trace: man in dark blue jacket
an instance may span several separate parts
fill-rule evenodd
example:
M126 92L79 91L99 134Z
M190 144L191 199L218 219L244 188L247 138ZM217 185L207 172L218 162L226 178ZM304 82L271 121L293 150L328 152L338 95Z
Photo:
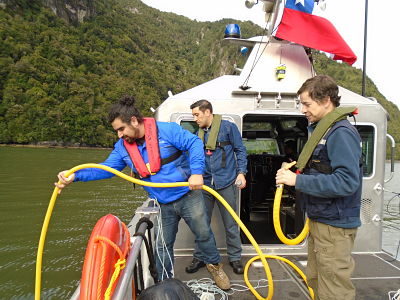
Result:
M202 140L204 144L205 159L206 165L204 176L204 181L206 185L216 190L228 203L237 212L238 188L243 189L246 185L245 175L247 170L247 159L246 148L244 147L240 133L237 127L234 123L222 119L221 115L213 114L213 109L211 103L206 100L199 100L190 106L195 120L199 127L198 135ZM243 267L241 261L241 254L242 250L241 245L240 234L237 223L223 205L210 194L204 191L203 192L208 215L208 221L211 222L211 217L215 202L217 202L223 221L225 229L228 259L235 273L239 274L243 274ZM196 246L192 263L185 269L189 273L193 273L206 264L198 258L202 255L198 246Z
M201 251L201 258L207 263L207 267L217 285L222 289L230 289L229 279L223 270L213 234L206 216L203 197L200 190L203 184L204 155L203 150L203 145L200 139L175 123L158 122L148 123L134 105L135 101L134 97L124 97L112 106L109 115L109 121L118 135L119 139L110 155L102 164L120 171L127 166L135 173L142 174L148 170L141 171L140 163L150 169L148 176L140 179L147 181L161 183L189 181L189 187L160 188L144 187L150 198L157 200L160 206L163 238L158 239L156 261L159 280L173 276L172 271L172 265L174 258L173 248L180 219L183 218L195 235L197 243ZM110 178L115 174L96 168L79 170L67 178L64 171L57 174L61 184L55 183L61 189L73 181L86 181ZM152 160L151 153L160 153L161 167L156 173L150 172ZM156 125L156 131L148 131L150 126L145 124L151 124ZM158 143L154 146L154 137L149 137L151 132L157 137ZM128 151L132 145L137 148L137 152ZM164 251L163 239L168 251ZM159 147L151 151L151 147Z
M276 183L294 186L300 193L300 200L310 220L310 229L308 241L308 253L307 276L309 285L313 288L316 300L331 300L335 299L348 300L355 300L355 289L350 279L354 268L354 261L351 256L357 229L361 225L360 212L362 181L361 150L361 140L356 128L344 117L341 121L333 121L327 125L327 132L316 140L318 144L315 148L302 174L297 174L283 168L277 171ZM315 130L319 123L324 125L338 109L340 102L337 85L330 76L320 75L306 80L298 92L302 106L302 110L310 124L309 128L312 133L310 140L314 138L317 133L326 131Z

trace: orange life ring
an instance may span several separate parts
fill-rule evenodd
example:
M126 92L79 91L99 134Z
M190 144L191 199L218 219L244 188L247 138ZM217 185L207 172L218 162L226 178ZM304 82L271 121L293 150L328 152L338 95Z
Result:
M83 268L80 289L80 299L90 300L95 299L104 299L104 296L114 272L116 262L121 258L121 255L126 256L130 243L130 236L125 224L112 214L109 214L99 219L94 228L91 234L86 251ZM116 285L115 283L112 288L111 296Z

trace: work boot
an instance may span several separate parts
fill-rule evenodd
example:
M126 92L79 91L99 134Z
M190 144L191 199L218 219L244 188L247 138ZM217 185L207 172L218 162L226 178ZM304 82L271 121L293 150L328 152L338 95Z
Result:
M185 268L185 271L188 273L194 273L198 271L198 270L206 265L204 262L194 257L190 265Z
M227 290L230 289L230 281L228 277L224 271L222 267L222 263L218 263L220 264L207 264L206 266L217 286L223 290Z
M232 268L234 272L234 273L238 274L242 274L244 273L244 269L242 264L240 260L236 260L238 261L233 261L229 263Z

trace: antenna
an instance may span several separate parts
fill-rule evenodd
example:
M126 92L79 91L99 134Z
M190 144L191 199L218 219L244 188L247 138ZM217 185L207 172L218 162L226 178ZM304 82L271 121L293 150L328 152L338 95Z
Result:
M269 24L269 26L267 30L268 31L268 35L272 35L274 33L272 32L276 30L276 26L275 24L277 21L279 12L280 12L281 1L276 1L273 5L272 9L273 11L269 13L268 19L271 19L272 16L272 20ZM266 13L266 18L267 16L267 11Z
M367 39L367 26L368 8L368 0L365 0L365 13L364 32L364 41L363 60L363 66L362 85L362 96L364 96L365 98L366 90L366 57Z

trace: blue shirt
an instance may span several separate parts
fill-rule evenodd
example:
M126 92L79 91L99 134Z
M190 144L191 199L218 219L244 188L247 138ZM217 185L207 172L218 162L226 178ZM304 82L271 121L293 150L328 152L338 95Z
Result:
M189 177L193 174L203 174L204 168L204 154L202 141L195 135L184 129L176 123L157 122L159 147L161 159L169 157L177 151L180 150L185 152L177 159L167 164L161 166L161 169L155 174L141 180L158 183L179 182L187 182ZM119 139L119 141L114 145L114 149L105 161L101 164L115 169L121 172L127 165L135 174L137 172L126 149L123 144L123 139ZM154 198L163 203L167 203L175 201L179 199L189 191L189 187L183 187L163 188L143 187L148 193L150 198ZM88 181L110 178L115 175L101 169L93 168L78 170L75 174L75 181ZM141 145L138 144L139 151L145 163L149 162L146 147L146 141Z
M326 145L328 156L332 170L332 174L301 174L297 176L295 188L304 194L307 200L305 204L309 217L316 220L333 226L345 228L353 228L361 225L361 221L359 215L362 179L362 169L360 168L361 146L361 140L355 128L341 126L332 131L326 141ZM333 208L338 213L337 217L327 216L331 213ZM359 213L356 217L354 214L354 209ZM309 215L314 211L317 215ZM313 156L318 151L316 147ZM313 130L313 125L309 128ZM347 214L352 216L345 216Z
M218 190L226 187L232 184L236 180L238 173L247 173L247 155L245 146L243 144L239 130L235 124L226 120L222 120L217 138L217 142L230 142L230 144L222 147L224 148L218 147L212 153L212 155L207 155L207 150L205 155L206 167L204 177L204 181L207 186L214 187ZM204 139L204 143L206 143L208 139L211 129L205 131ZM222 167L223 153L225 151L225 167Z

